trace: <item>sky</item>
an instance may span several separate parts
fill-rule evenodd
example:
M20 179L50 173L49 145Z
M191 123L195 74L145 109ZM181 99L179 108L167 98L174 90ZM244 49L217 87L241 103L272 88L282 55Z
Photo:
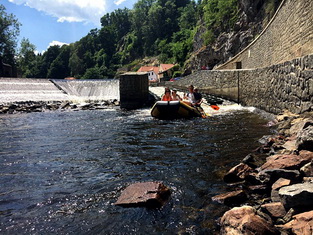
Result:
M7 14L13 14L21 24L18 47L22 38L29 39L30 43L34 44L36 48L36 51L41 53L46 50L50 45L61 45L76 42L89 33L91 29L100 28L101 26L100 21L101 17L107 13L110 13L119 8L127 8L132 9L134 4L139 0L0 0L0 4L5 6Z

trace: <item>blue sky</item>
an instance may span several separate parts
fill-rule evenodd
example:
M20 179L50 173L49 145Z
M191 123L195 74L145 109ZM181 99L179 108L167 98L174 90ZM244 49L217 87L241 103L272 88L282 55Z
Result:
M35 45L38 52L41 52L45 50L51 45L66 43L72 43L87 35L90 30L101 27L100 22L101 17L105 14L114 11L115 9L127 7L127 8L132 9L133 5L139 0L0 0L0 4L4 5L8 14L13 13L21 24L19 41L23 38L28 38L31 43Z

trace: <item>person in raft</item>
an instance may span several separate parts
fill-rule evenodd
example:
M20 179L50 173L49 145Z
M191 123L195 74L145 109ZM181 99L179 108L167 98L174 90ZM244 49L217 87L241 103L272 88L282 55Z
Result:
M197 105L195 106L200 106L203 100L202 99L202 95L198 90L198 88L194 88L194 95L196 102Z
M171 90L169 88L165 88L165 92L161 99L161 101L172 101L173 100L171 94Z
M199 93L195 93L194 90L194 86L192 85L191 84L188 88L189 92L188 93L184 95L184 99L187 99L187 101L183 101L188 105L194 107L199 107L202 101L202 95Z
M172 92L172 100L175 101L182 101L182 98L177 94L177 90L175 89L173 89Z

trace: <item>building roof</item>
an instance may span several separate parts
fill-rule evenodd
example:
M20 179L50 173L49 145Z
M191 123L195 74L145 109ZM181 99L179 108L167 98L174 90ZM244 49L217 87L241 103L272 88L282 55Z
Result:
M162 73L169 70L174 67L174 64L160 64L160 68L159 72Z
M136 72L150 72L152 71L157 74L159 73L159 67L149 66L143 66Z

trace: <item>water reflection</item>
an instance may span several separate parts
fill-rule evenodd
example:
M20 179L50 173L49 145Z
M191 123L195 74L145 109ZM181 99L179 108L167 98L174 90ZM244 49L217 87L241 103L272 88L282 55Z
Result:
M131 234L138 233L143 234L191 232L213 234L214 219L221 215L224 208L211 203L210 197L227 190L221 179L222 172L241 160L245 155L258 146L257 140L270 131L263 126L267 122L252 112L238 111L221 116L214 116L209 119L163 121L151 119L148 109L130 112L124 112L118 109L109 109L101 111L62 112L21 114L0 116L0 163L1 167L0 180L1 187L0 196L0 232L10 234L43 233L98 234ZM113 205L123 188L131 182L162 181L173 190L172 197L169 203L159 210L150 210L143 208L121 208Z

